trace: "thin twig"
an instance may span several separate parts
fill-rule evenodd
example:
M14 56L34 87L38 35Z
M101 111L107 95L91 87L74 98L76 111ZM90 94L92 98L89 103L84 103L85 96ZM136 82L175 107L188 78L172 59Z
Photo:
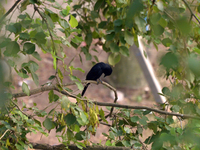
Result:
M195 14L194 14L189 5L185 0L182 0L186 6L189 10L192 16L194 16L194 17L198 22L200 25L200 21Z
M12 100L11 101L18 109L21 113L28 117L30 116L28 115L22 111L16 103Z
M7 129L0 138L0 141L4 136L10 129Z
M21 0L17 0L11 8L1 17L0 22L1 24L2 22L13 10L19 3Z

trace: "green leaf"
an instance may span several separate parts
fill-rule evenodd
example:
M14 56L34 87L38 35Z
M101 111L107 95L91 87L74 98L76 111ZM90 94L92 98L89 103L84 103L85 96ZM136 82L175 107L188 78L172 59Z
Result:
M178 64L178 60L177 56L173 53L172 52L168 52L168 53L164 55L161 59L161 64L165 67L167 68L165 69L171 69L169 68L175 69L176 68Z
M28 97L30 94L30 90L28 86L25 82L23 82L22 87L22 91L26 94L27 94Z
M153 31L153 33L155 36L159 36L163 34L164 30L164 29L161 25L157 24L158 25L153 25L151 26Z
M83 131L81 131L77 133L76 134L75 136L76 140L81 141L85 139L86 139L85 136L85 132Z
M188 35L189 34L191 30L191 26L189 20L188 21L187 17L182 17L178 19L177 18L176 23L177 27L180 31L181 32L185 35Z
M107 146L112 146L112 144L110 140L107 140L105 144Z
M37 75L38 74L36 74L33 72L31 72L32 77L34 82L38 87L39 83L39 79Z
M28 78L29 76L27 74L20 72L18 72L18 75L23 78Z
M99 14L97 12L93 11L91 11L91 16L93 20L94 18L94 20L99 17Z
M164 87L162 90L162 93L165 95L170 96L170 91L168 87Z
M132 118L131 116L131 121L135 123L138 121L139 121L140 118L137 116L133 116Z
M159 24L164 28L166 27L168 23L167 22L164 18L162 18L159 20Z
M47 118L46 118L43 123L43 126L49 131L55 127L55 125L53 121L51 120L53 119Z
M28 42L24 44L23 47L23 51L27 53L27 54L31 54L34 53L35 49L35 44Z
M164 142L170 141L170 142L174 141L174 139L175 137L170 134L164 133L163 132L160 136L160 140Z
M106 27L107 23L107 21L102 21L98 24L98 28L100 28L104 29Z
M49 96L49 103L56 102L59 98L59 96L55 94L54 93L52 89L48 94Z
M133 18L135 15L136 14L143 10L143 3L139 0L134 0L130 5L130 6L127 12L126 23L125 23L127 27L132 28L133 24Z
M95 3L94 7L94 11L99 11L99 8L100 10L102 3L103 5L104 0L99 0Z
M38 70L39 66L37 63L33 61L29 61L30 69L32 72L36 72Z
M77 70L82 72L85 73L85 71L83 69L79 68L75 68L72 66L69 67L70 71L73 70ZM71 73L72 75L72 72Z
M85 38L85 42L86 42L89 47L92 41L92 33L87 33Z
M193 52L195 52L199 54L200 54L200 49L198 47L194 47L193 50Z
M129 49L125 46L120 46L120 53L125 56L128 57L130 53L129 54Z
M63 75L60 69L58 69L57 72L58 72L58 76L62 83L63 78Z
M48 25L50 28L54 28L55 24L52 19L51 17L47 16L46 17L46 18Z
M105 117L104 112L102 109L102 107L99 112L100 117L104 122L108 123L108 122Z
M65 123L69 126L73 125L76 121L76 117L72 114L67 114L64 118Z
M197 9L200 14L200 5L198 5Z
M83 87L82 83L78 82L75 82L79 90L82 91L84 87Z
M113 53L109 55L108 60L109 64L113 65L113 66L119 62L121 58L121 56L119 54Z
M50 90L49 94L48 92L49 98L49 102L52 103L54 98L54 94L53 90Z
M158 132L157 131L157 123L159 122L153 121L149 123L148 124L148 128L152 130L153 130L154 133Z
M152 24L156 25L157 23L161 18L161 14L159 13L155 13L150 16L150 20Z
M80 114L80 116L77 120L79 124L84 126L85 125L89 122L88 119L88 114L85 112L79 112Z
M20 19L22 19L22 20L26 18L26 14L21 14L17 17ZM22 5L21 6L22 8Z
M39 54L37 53L39 52L34 51L36 52L32 53L32 56L38 60L41 61L42 60Z
M109 45L111 50L114 54L114 52L119 52L119 50L120 50L118 45L115 43L113 42Z
M200 67L200 60L195 56L191 55L188 59L188 65L190 70L197 76L199 76L200 74L199 65Z
M69 14L70 10L70 6L68 4L65 10L64 8L62 11L62 13L65 17L66 16Z
M111 33L106 35L106 41L110 41L113 40L114 36L115 38L115 32L111 32Z
M67 128L67 136L68 140L72 140L74 136L74 134L71 129Z
M78 77L71 74L69 74L70 79L73 81L77 80L81 81Z
M63 96L61 100L61 108L65 110L68 110L70 107L70 102L68 98L69 97Z
M12 24L12 23L8 25L7 24L6 29L12 33L12 32L16 34L18 34L22 31L21 30L22 27L20 23L16 23Z
M118 19L113 22L114 24L114 26L121 26L123 22L121 19Z
M68 23L65 19L59 19L59 22L60 26L64 28L65 29L66 29L70 27Z
M91 60L92 59L92 55L90 53L86 53L85 56L86 56L86 60Z
M146 21L141 17L136 16L135 18L135 22L137 25L138 29L142 32L146 32Z
M35 35L35 37L34 37L38 44L45 44L46 42L46 36L44 32L42 30L41 32L37 32Z
M6 50L4 51L4 55L9 57L13 56L17 56L16 55L20 50L20 48L17 42L15 41L10 42L6 47Z
M20 33L19 36L20 39L26 41L30 40L30 37L28 33Z
M78 26L78 22L74 16L72 15L70 15L70 19L69 24L70 24L72 28L74 28Z
M57 77L55 75L51 75L48 79L49 80L55 79Z
M8 46L11 41L11 39L9 38L4 38L2 42L1 40L0 47L1 48L3 48L7 46L7 44Z
M124 36L126 36L124 38L127 43L131 46L134 44L134 36L129 32L131 31L126 31Z
M174 122L173 118L171 117L173 116L169 116L166 118L166 122L169 124L173 124Z
M162 44L167 47L171 47L170 46L172 43L171 39L167 38L166 38L162 40Z

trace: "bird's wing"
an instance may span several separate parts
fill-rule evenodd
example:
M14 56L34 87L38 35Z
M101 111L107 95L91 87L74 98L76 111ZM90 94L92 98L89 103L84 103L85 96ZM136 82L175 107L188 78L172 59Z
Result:
M99 79L103 72L102 71L101 67L98 65L97 65L93 67L89 72L86 77L86 80L95 80Z

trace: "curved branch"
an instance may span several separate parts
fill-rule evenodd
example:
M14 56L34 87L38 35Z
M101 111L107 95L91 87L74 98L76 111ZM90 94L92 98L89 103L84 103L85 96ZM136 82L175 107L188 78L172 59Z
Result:
M79 150L79 149L76 145L72 144L67 146L69 148L66 148L66 145L62 144L56 145L43 144L35 143L30 143L33 147L34 149L38 149L53 150L68 150L66 149L75 150ZM130 148L115 146L102 146L97 145L93 146L87 146L84 148L82 149L85 150L95 150L93 149L98 150L129 150Z
M198 119L200 120L200 117L192 115L182 114L181 114L170 112L165 111L148 107L144 106L137 106L125 105L113 103L107 103L95 101L91 101L95 104L101 106L109 106L114 108L114 107L130 109L144 109L159 113L160 114L175 116L183 118L187 118ZM71 92L64 91L60 91L57 87L56 85L50 85L52 86L43 87L36 89L30 91L30 96L38 93L46 91L55 90L67 96L75 98L78 98L76 95L69 93ZM14 99L15 98L27 96L26 94L22 92L23 93L16 93L12 95ZM116 92L116 89L112 87L112 86L105 82L100 83L106 86L112 90L114 91L115 90ZM82 83L90 83L99 84L95 81L92 81L88 80L89 81L82 81ZM68 86L75 85L74 81L73 83L64 84L64 86ZM80 100L84 101L88 101L88 99L79 98ZM117 99L116 97L115 99Z
M94 104L101 106L108 106L121 108L132 109L145 109L151 111L156 112L160 114L175 116L179 117L184 118L200 119L200 117L196 116L189 115L185 114L181 114L170 112L165 111L161 110L148 107L144 106L138 106L124 105L111 103L107 103L101 102L93 101Z

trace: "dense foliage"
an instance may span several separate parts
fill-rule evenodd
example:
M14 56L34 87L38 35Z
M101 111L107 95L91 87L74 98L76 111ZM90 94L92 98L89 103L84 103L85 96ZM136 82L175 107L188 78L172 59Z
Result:
M1 33L0 42L1 58L6 59L8 63L20 77L24 79L31 76L36 86L40 85L38 76L35 72L39 69L39 64L32 60L19 66L15 63L14 58L24 55L25 57L32 56L39 61L43 59L36 50L37 46L41 52L51 54L53 59L54 75L49 75L49 79L57 82L57 91L64 91L69 94L62 96L57 96L52 88L49 92L49 103L58 103L51 111L39 110L35 102L33 107L27 107L24 102L21 108L17 104L19 98L15 98L11 93L13 86L12 82L4 82L4 78L8 75L1 71L0 78L1 107L0 116L0 145L1 149L23 149L32 147L25 136L29 133L40 132L48 137L48 132L55 128L57 133L62 133L58 138L62 144L68 145L74 142L80 149L91 144L89 141L91 133L94 136L100 122L110 126L109 134L103 133L107 140L105 145L110 146L120 146L144 149L149 145L153 149L200 149L200 119L183 118L168 116L157 115L152 112L153 119L147 118L151 111L145 110L118 109L117 113L111 116L112 124L108 125L104 111L90 101L85 104L80 95L70 95L71 90L63 85L63 80L64 76L61 70L68 71L70 79L74 82L81 91L83 87L80 79L73 75L73 70L78 70L84 72L81 68L76 68L72 66L67 66L64 62L66 55L63 49L63 45L77 49L83 41L87 44L81 47L79 55L81 62L83 53L87 61L96 60L98 63L98 57L90 52L93 51L98 52L95 48L91 49L92 45L101 45L104 51L109 54L108 61L112 66L120 61L121 55L129 57L129 47L134 44L138 46L138 36L142 36L147 41L147 45L152 42L157 49L159 44L163 45L168 49L166 53L162 58L160 63L165 69L164 76L171 81L171 87L163 87L162 94L169 100L162 108L170 108L171 111L198 117L200 114L200 105L199 101L200 95L200 70L199 72L200 61L199 57L200 51L199 39L200 35L200 23L198 15L200 11L199 1L173 0L118 0L114 1L104 0L80 0L76 2L69 0L58 1L54 0L17 0L10 11L6 12L3 4L8 1L2 0L0 4L0 27ZM142 131L148 128L154 132L142 142L139 137L145 137ZM22 85L22 90L26 95L30 95L30 91L28 85L24 82ZM70 102L68 96L76 98L77 104ZM19 10L20 12L17 18L12 18L12 14ZM35 116L46 118L43 122L32 117ZM35 115L29 116L23 111L26 109ZM56 109L57 105L61 106L61 111ZM58 32L62 32L63 36L58 36ZM58 61L64 64L58 67ZM27 9L32 10L31 13L27 13ZM110 106L106 108L110 111ZM49 85L43 85L45 88Z

